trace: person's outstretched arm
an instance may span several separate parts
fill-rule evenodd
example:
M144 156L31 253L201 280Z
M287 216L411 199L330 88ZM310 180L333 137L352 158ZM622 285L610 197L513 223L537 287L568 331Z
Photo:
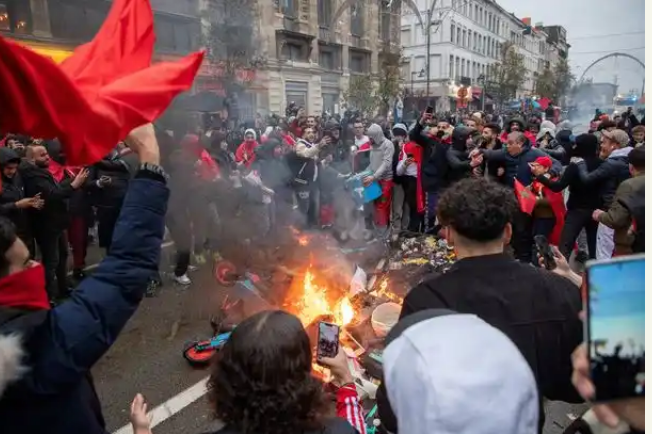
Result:
M73 294L72 298L51 310L43 327L39 327L30 341L38 348L39 357L31 362L30 370L39 374L29 376L40 381L32 387L44 394L53 393L83 377L116 340L123 327L135 312L144 295L148 282L157 271L164 232L164 221L169 193L164 175L151 166L147 168L145 164L159 165L159 152L152 126L148 125L132 131L128 139L131 147L139 156L141 167L130 184L114 233L111 251L91 276L82 281Z

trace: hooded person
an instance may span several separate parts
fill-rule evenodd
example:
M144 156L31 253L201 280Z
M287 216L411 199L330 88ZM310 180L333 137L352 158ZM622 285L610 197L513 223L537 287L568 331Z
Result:
M473 169L481 164L481 159L473 159L469 158L469 153L473 147L473 134L477 131L473 128L465 127L456 127L453 132L452 144L447 151L447 159L450 169L448 173L450 185L460 180L468 177L472 175Z
M389 225L391 212L393 179L392 163L394 152L394 146L391 141L387 139L381 126L377 124L371 124L367 131L371 143L370 158L370 163L366 170L370 175L363 177L363 185L367 186L374 182L379 182L382 192L381 196L374 201L374 223L379 228L385 228Z
M249 128L245 130L244 136L244 140L238 147L235 153L235 160L237 163L241 163L245 165L245 167L250 168L256 157L254 150L259 144L256 139L256 133L254 129Z
M458 313L444 309L430 309L404 317L388 334L383 355L383 385L379 391L378 404L381 422L388 429L398 434L537 434L539 424L539 399L535 377L520 351L507 336L475 315Z
M597 169L589 173L587 165L584 161L577 162L580 180L586 185L595 188L600 185L603 203L601 209L608 210L612 205L617 188L623 181L630 178L630 174L628 156L633 148L629 146L630 139L628 134L622 130L616 129L612 131L606 130L602 132L599 157L605 161ZM600 223L598 229L596 259L610 259L614 250L613 229Z
M32 257L34 256L35 250L34 242L26 211L28 208L37 208L42 207L43 201L38 197L26 198L23 181L18 171L18 167L21 161L21 157L12 149L0 146L0 215L9 219L15 225L17 234L25 243L29 249Z
M525 136L532 144L536 143L536 136L530 131L526 128L526 124L520 117L516 117L511 119L505 124L503 132L500 137L500 141L503 143L507 143L507 137L509 133L516 131L522 132Z
M556 130L556 126L553 121L547 120L543 120L540 125L540 129L544 129L545 128L549 129Z

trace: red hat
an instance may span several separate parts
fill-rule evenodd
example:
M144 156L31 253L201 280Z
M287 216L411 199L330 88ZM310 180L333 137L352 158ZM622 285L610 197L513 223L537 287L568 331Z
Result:
M551 158L547 156L541 156L543 157L539 157L533 162L540 165L548 169L552 168L553 163Z

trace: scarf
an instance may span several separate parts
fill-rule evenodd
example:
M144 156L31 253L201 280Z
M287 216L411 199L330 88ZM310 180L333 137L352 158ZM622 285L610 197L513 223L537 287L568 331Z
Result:
M4 307L10 307L36 309L50 309L50 305L45 288L45 276L43 264L39 264L22 271L8 275L0 280L0 305Z

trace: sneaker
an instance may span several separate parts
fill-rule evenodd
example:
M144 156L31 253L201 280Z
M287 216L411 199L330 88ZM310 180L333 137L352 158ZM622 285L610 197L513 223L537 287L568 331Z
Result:
M187 271L189 272L193 272L197 270L199 268L196 266L192 265L188 265L188 267Z
M186 274L179 276L173 275L172 278L178 284L186 286L191 284L191 281L187 275L188 274Z

